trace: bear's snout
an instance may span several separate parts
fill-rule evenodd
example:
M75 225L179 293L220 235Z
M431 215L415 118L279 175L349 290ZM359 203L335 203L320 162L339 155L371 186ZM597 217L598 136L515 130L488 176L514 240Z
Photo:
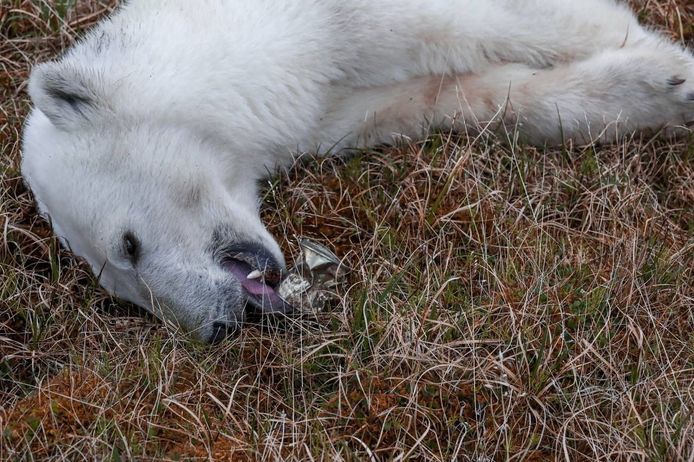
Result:
M280 297L277 290L284 274L284 268L267 248L256 242L243 242L228 246L220 252L222 256L221 266L235 282L239 284L246 299L245 311L260 314L286 314L293 308Z

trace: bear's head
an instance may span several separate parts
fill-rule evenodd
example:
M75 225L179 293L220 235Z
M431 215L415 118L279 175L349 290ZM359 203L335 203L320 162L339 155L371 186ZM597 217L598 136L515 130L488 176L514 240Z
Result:
M40 209L64 245L89 263L100 284L112 294L141 306L159 317L173 321L204 341L214 341L237 329L249 310L264 312L286 312L289 308L275 292L284 264L280 248L260 221L258 183L262 176L257 164L226 152L224 147L185 126L117 113L98 76L63 64L49 63L34 69L29 84L29 91L35 106L25 126L22 168L23 176L34 194Z

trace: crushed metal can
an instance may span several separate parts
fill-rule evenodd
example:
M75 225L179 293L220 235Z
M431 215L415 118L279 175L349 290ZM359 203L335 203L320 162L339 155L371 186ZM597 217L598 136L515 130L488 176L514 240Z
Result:
M288 273L279 286L278 293L281 298L298 312L303 311L323 311L328 304L337 299L335 288L343 281L350 270L336 255L324 246L307 239L300 239L299 243L301 251L301 255L298 263L295 268Z

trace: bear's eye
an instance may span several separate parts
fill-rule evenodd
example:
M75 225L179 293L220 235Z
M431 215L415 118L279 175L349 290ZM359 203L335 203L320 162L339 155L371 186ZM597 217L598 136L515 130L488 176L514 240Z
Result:
M125 253L127 257L133 261L133 263L137 261L138 257L139 257L140 245L138 240L132 232L128 231L123 236L123 248Z

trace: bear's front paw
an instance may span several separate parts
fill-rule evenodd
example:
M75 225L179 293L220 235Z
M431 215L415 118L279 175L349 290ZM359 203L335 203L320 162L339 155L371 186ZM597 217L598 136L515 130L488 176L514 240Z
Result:
M685 72L681 72L671 75L666 81L667 89L670 96L669 97L674 104L676 115L676 119L675 124L681 124L680 129L691 130L694 126L694 63L692 63Z
M668 91L672 94L679 103L689 106L690 104L694 104L694 72L692 75L686 77L679 74L669 77L666 82Z

